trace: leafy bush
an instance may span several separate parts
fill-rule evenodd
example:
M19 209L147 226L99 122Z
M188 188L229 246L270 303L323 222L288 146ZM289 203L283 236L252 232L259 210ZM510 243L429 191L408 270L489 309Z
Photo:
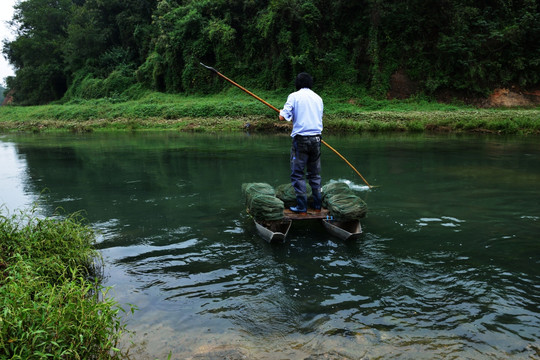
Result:
M107 290L99 285L99 267L96 262L100 255L92 248L95 238L91 230L80 223L80 219L76 214L63 219L38 218L30 215L9 217L0 215L0 309L0 353L9 358L19 359L56 358L85 359L120 359L120 351L115 347L125 328L118 315L122 310L114 300L106 296Z
M91 1L58 0L53 7L43 0L25 0L16 5L13 23L17 28L17 38L4 44L3 53L18 70L16 77L8 78L8 87L15 90L15 101L19 104L41 104L60 99L67 92L67 100L80 95L87 99L118 96L136 82L154 91L202 94L218 92L229 86L199 66L200 61L212 66L245 86L267 90L291 87L295 74L305 70L314 76L318 89L342 89L348 97L350 88L362 87L375 99L385 99L394 73L402 70L414 81L419 92L433 95L449 91L470 95L485 95L494 88L516 85L522 88L534 88L540 84L540 13L535 0L500 1L484 3L449 0L442 6L433 6L432 2L375 0L366 2L297 0L293 1L156 1L125 0Z

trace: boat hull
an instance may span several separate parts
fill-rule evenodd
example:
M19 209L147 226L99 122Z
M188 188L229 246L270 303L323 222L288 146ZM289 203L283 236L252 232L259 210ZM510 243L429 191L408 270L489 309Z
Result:
M254 220L257 231L262 238L269 243L283 243L286 241L286 237L292 224L292 219L285 218L281 220L272 221L258 222Z
M322 219L322 223L326 230L331 234L345 241L350 241L358 239L362 234L362 229L359 220L337 221L336 220Z

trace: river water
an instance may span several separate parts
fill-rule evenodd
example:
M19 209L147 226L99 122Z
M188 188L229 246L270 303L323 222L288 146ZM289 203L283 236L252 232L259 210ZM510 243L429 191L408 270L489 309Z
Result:
M139 310L125 318L134 334L125 343L134 359L187 359L362 359L366 358L425 359L443 358L494 359L539 359L540 353L540 140L535 137L504 137L437 135L326 136L325 140L343 154L375 188L370 189L340 158L323 148L323 183L344 180L368 203L368 216L362 220L364 234L359 240L346 244L328 234L317 221L294 222L285 245L271 245L260 239L245 211L240 184L247 182L267 182L273 186L288 183L288 154L290 143L288 136L223 135L160 133L131 134L7 135L0 137L0 198L4 214L35 205L46 215L84 210L84 216L97 233L98 247L105 259L105 285L112 287L110 294L122 304L135 304Z

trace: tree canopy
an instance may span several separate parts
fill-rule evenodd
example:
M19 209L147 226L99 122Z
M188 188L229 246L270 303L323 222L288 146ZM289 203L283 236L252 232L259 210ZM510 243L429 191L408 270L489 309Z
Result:
M324 0L23 0L16 5L12 25L17 30L15 40L3 42L3 52L16 69L16 76L8 78L7 84L18 104L41 104L64 98L96 98L114 96L136 85L163 92L218 92L224 85L199 66L199 61L210 65L247 85L261 89L289 87L295 74L301 71L311 72L320 88L338 87L352 89L366 89L375 95L384 96L388 90L391 75L399 70L405 72L425 95L447 90L483 94L495 87L504 86L534 87L540 85L540 9L536 0L358 0L352 1Z

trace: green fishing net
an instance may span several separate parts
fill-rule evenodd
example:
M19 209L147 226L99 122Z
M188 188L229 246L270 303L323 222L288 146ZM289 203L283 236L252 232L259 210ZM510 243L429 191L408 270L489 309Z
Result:
M266 183L246 183L242 184L242 193L245 199L246 199L246 204L250 199L250 197L256 194L262 194L266 195L275 196L275 192L274 188L270 185Z
M283 218L284 202L276 197L273 187L265 183L246 183L242 185L242 191L247 209L248 213L257 220L279 220Z
M285 206L292 206L296 205L296 195L291 183L278 186L275 191L271 185L264 183L246 183L242 185L242 191L247 209L248 213L256 219L260 221L267 220L279 220L284 217L283 212ZM333 182L322 186L322 206L330 211L328 213L338 220L350 220L362 218L367 214L367 205L346 183L340 182ZM308 184L307 189L308 194L311 194L311 189Z
M295 206L297 205L296 197L296 193L291 183L283 184L276 187L276 197L282 200L286 207ZM306 192L309 202L309 198L312 197L312 190L308 183L306 186Z
M324 203L325 198L328 198L334 195L339 194L349 194L353 193L353 192L347 184L343 182L334 182L323 185L322 189L323 199L323 206L326 207Z
M332 216L338 220L350 220L362 218L367 214L367 204L358 196L355 193L346 183L335 182L327 184L322 187L322 203L323 207L328 209L331 216Z

